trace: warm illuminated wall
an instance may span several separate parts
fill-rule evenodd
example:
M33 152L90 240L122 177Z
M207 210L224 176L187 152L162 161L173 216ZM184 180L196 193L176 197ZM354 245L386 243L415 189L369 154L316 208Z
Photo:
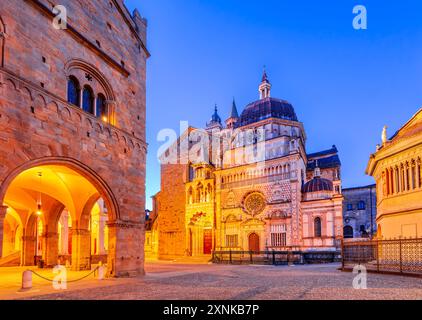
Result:
M385 142L375 154L371 155L367 170L367 173L375 178L377 185L377 211L378 237L383 239L400 238L418 238L422 237L422 146L422 108L417 114L402 127L392 139Z

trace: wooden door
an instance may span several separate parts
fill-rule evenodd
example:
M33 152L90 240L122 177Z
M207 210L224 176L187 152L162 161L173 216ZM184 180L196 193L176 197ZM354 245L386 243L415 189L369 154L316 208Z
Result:
M204 231L204 249L203 251L205 255L208 255L212 253L212 231L211 229L207 229L205 230Z
M260 250L260 240L259 236L255 233L253 233L249 235L249 251L255 252L259 252Z

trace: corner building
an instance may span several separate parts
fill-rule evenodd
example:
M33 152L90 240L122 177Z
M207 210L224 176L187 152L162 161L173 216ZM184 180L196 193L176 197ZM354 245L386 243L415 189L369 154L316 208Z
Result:
M41 0L9 1L0 0L0 205L0 265L42 265L50 267L60 262L65 263L75 270L91 269L91 265L101 261L106 262L109 276L129 276L143 274L144 207L145 203L145 103L146 61L149 55L146 46L146 22L137 11L129 13L122 0L77 1L64 0L59 3L66 8L67 24L63 29L56 29L53 24L55 17L51 1Z
M337 251L343 233L341 180L340 176L341 164L336 147L313 154L306 153L306 136L303 124L299 121L292 105L287 101L271 97L271 84L265 71L259 89L259 100L247 105L240 116L234 101L228 119L223 123L216 107L214 113L204 129L189 128L162 156L161 190L154 198L154 209L157 213L158 257L165 258L177 256L208 257L213 251L224 250L255 251L296 249L306 251Z
M376 182L377 206L377 237L380 239L421 239L422 231L422 120L422 109L419 109L414 116L395 133L390 139L386 139L386 131L383 143L377 147L377 151L371 155L367 166L366 173L374 178Z

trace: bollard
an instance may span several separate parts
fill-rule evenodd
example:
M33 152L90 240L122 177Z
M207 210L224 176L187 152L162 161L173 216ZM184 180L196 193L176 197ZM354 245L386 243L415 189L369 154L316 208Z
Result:
M106 267L102 265L101 264L98 268L98 280L104 280L106 271Z
M24 271L22 275L22 290L28 290L32 289L32 271L28 270L26 271Z

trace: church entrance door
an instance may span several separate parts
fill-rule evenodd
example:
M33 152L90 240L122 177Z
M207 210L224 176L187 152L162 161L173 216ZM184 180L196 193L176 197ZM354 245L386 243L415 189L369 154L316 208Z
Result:
M249 235L249 251L255 252L259 252L260 250L260 240L259 236L255 233L253 233Z
M212 252L212 230L210 229L205 229L204 232L204 254L207 255L211 254Z

